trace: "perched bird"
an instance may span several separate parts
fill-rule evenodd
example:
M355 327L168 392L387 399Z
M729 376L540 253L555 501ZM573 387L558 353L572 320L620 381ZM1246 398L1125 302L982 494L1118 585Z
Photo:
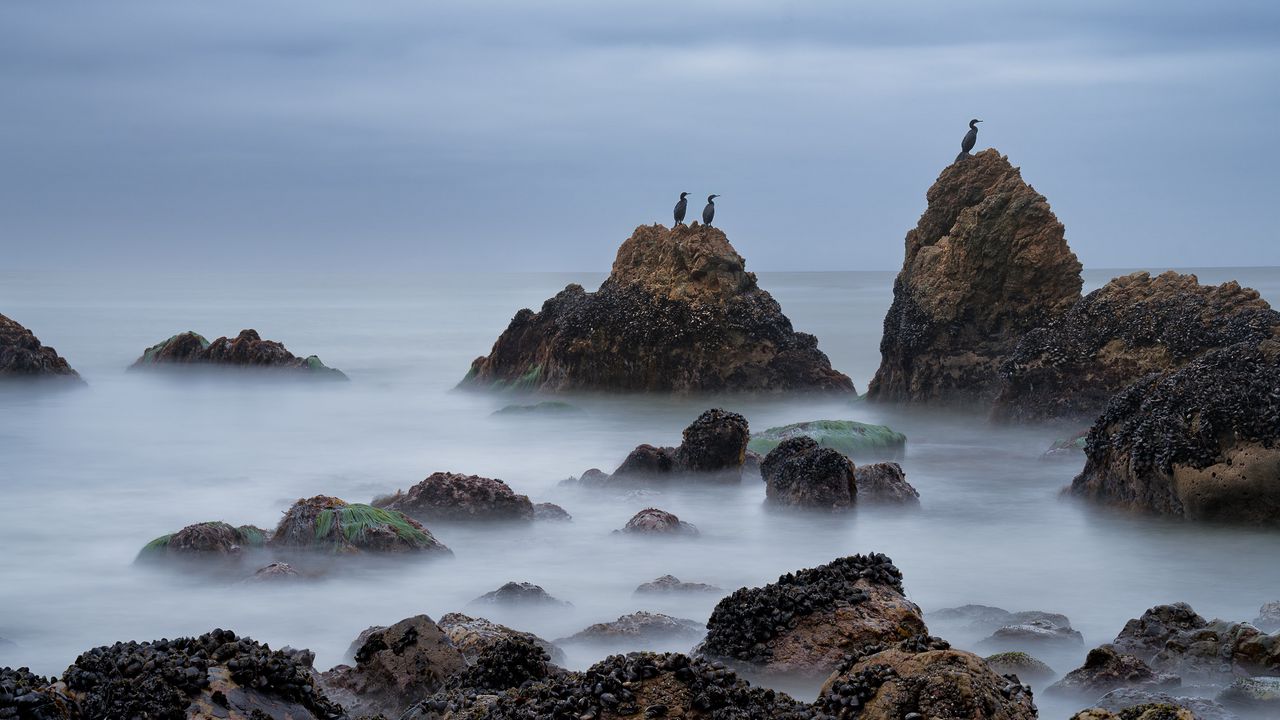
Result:
M962 140L962 150L956 157L957 162L961 159L968 156L976 143L978 129L975 125L983 121L979 119L972 119L969 124L969 130Z
M704 208L702 215L703 221L705 225L710 226L714 218L715 210L714 199L720 196L719 195L713 194L708 196L706 205Z
M687 208L687 198L688 192L681 192L679 200L675 206L673 213L675 222L673 226L673 230L683 222Z

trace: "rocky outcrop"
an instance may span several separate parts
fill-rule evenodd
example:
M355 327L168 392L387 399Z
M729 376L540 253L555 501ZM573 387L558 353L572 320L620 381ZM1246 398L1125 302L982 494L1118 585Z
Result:
M855 467L855 482L857 489L857 499L860 504L919 506L919 492L907 481L900 465L895 462L882 462Z
M1201 285L1195 276L1169 272L1153 277L1144 272L1118 277L1088 295L1046 326L1028 331L1001 367L1001 390L993 408L993 417L1006 421L1051 420L1093 420L1106 406L1111 397L1147 375L1179 369L1207 351L1243 343L1253 345L1280 334L1280 316L1255 290L1243 288L1233 281L1217 286Z
M1033 683L1044 683L1056 676L1056 672L1048 665L1028 653L1017 651L1010 651L995 654L984 658L989 665L998 675L1016 675L1022 682Z
M354 554L362 552L430 554L453 555L449 549L433 537L429 531L415 520L397 511L350 503L334 497L316 496L308 499L300 499L285 513L268 544L273 549L288 551L320 551L341 554Z
M1081 298L1081 265L1064 240L1064 229L1043 197L1023 180L1018 169L992 148L947 167L928 192L928 206L915 228L907 234L904 265L895 282L893 303L885 319L881 346L882 362L868 389L868 398L880 402L989 405L1000 389L1000 368L1024 334L1059 317Z
M520 310L486 357L476 358L462 385L474 387L519 388L546 391L575 390L684 393L722 391L771 392L806 390L852 393L850 378L832 369L813 336L795 332L776 301L761 288L721 230L696 224L670 230L660 225L641 226L620 247L609 278L592 294L574 283L544 303L540 311Z
M594 624L571 636L555 641L561 645L583 644L606 645L616 648L637 649L676 642L687 641L690 645L703 635L705 627L700 623L663 614L644 611L638 611L620 617L613 621Z
M1048 688L1047 692L1058 694L1095 698L1115 689L1124 687L1167 688L1180 686L1181 682L1177 676L1156 672L1137 656L1117 652L1113 646L1104 645L1090 651L1083 665L1069 673L1056 683Z
M42 345L38 338L29 330L10 318L0 314L0 382L11 380L57 379L80 383L80 376L54 348Z
M158 537L144 546L137 557L137 561L147 561L185 559L239 559L249 550L263 547L269 533L253 526L234 527L224 522L215 521L192 524L179 531Z
M855 479L855 467L852 461L838 451L820 447L812 438L800 436L785 441L769 453L761 463L761 472L766 484L766 503L772 506L837 511L852 510L858 494Z
M438 626L469 663L476 661L482 653L498 646L500 640L515 638L531 643L543 649L551 660L558 663L564 663L564 652L550 642L530 633L519 631L483 618L471 617L461 613L448 613L439 619Z
M848 420L818 420L797 423L771 428L752 435L748 446L749 450L763 455L768 453L786 440L802 436L811 438L820 446L838 451L852 458L874 459L895 458L901 457L905 451L906 436L886 426L869 424Z
M601 485L623 482L660 482L678 478L690 482L737 482L741 480L747 445L750 435L748 423L742 415L716 408L702 412L683 432L681 445L677 448L659 447L643 444L633 450L611 476L588 478L589 470L579 482L585 485Z
M1280 340L1267 340L1257 344L1243 343L1207 352L1175 372L1143 378L1114 397L1089 431L1084 471L1074 479L1070 491L1073 495L1102 503L1190 519L1280 526Z
M539 521L562 522L568 522L572 520L572 516L562 507L553 503L537 503L533 505L533 515L534 519Z
M651 536L695 536L699 534L698 529L692 524L681 520L674 514L655 508L647 508L635 514L621 530L614 533L633 534Z
M436 472L405 491L398 491L393 495L376 499L371 503L375 507L398 511L422 522L505 521L528 521L534 518L534 507L527 496L516 494L507 484L500 480L449 472Z
M538 606L549 606L562 607L571 606L568 602L562 601L552 596L541 587L532 583L511 581L506 583L497 589L484 594L470 603L474 605Z
M875 554L843 557L828 564L783 575L776 582L760 588L741 588L719 602L710 617L707 638L698 648L699 653L763 671L820 675L832 672L846 656L863 647L875 644L888 644L927 632L919 608L904 597L900 573L887 556Z
M346 380L346 376L340 371L326 366L314 355L303 358L295 356L279 342L261 339L256 330L246 328L234 339L221 337L211 343L199 334L191 331L175 335L146 349L129 369L133 370L155 368L178 368L196 366L210 366L291 371L297 374L329 379Z
M633 593L637 595L656 595L691 593L723 593L722 589L713 585L699 583L683 582L671 575L664 575L652 581L639 585Z
M1130 620L1112 644L1119 650L1140 657L1155 670L1179 675L1184 682L1217 685L1228 683L1237 676L1270 675L1280 674L1280 633L1268 635L1251 624L1221 620L1207 621L1183 602L1173 605L1157 606L1145 612L1142 617Z

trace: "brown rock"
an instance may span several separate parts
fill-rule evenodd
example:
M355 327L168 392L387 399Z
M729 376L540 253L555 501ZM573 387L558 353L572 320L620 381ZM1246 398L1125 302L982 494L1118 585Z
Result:
M246 328L234 339L221 337L211 343L197 333L190 331L178 334L147 349L131 366L130 370L164 367L178 368L185 366L199 365L292 371L329 379L346 380L346 376L340 371L326 366L314 355L303 358L293 355L279 342L261 339L256 330Z
M622 529L614 532L621 533L647 535L685 535L694 536L700 534L695 526L687 522L682 521L674 514L655 508L648 508L635 514Z
M663 614L640 611L621 616L615 621L594 624L571 636L557 640L557 644L605 644L616 647L624 646L628 649L637 649L686 639L690 644L702 636L705 629L703 625L695 621L678 618Z
M281 562L273 562L255 571L253 575L245 579L244 583L260 583L267 582L274 583L284 581L296 580L301 576L290 564Z
M818 446L817 442L806 436L798 436L784 441L768 453L761 464L761 473L766 483L766 503L773 506L834 511L852 510L858 496L854 463L838 451Z
M906 479L900 464L893 461L862 465L855 468L855 480L858 502L862 504L900 505L919 506L919 493Z
M211 559L238 560L249 550L262 547L268 535L265 530L252 526L235 527L220 521L196 523L185 527L179 531L159 537L145 545L136 558L140 561L184 559Z
M15 321L0 313L0 380L51 378L81 382L80 377L64 358L58 355L54 348L42 345L32 332Z
M1011 651L994 654L985 658L989 666L999 675L1016 675L1022 682L1037 683L1046 682L1056 676L1056 672L1049 666L1028 653L1017 651Z
M1024 334L1066 312L1080 297L1082 266L1066 244L1063 228L1043 196L1022 180L1020 172L993 148L946 167L928 193L928 206L915 229L907 233L905 261L895 283L894 300L885 321L881 346L882 362L867 392L870 399L884 402L987 405L999 391L999 368Z
M568 602L562 601L552 596L541 587L533 583L512 581L506 583L497 589L489 592L473 600L470 604L483 605L500 605L523 606L537 605L552 606L570 606Z
M703 411L683 432L682 443L678 448L660 447L644 444L635 448L612 475L604 478L599 482L640 481L665 481L677 476L684 480L696 482L740 482L744 465L750 434L748 423L742 415L716 408ZM585 473L580 483L590 484Z
M540 521L567 522L572 520L572 516L562 507L553 503L537 503L533 505L534 519Z
M1137 656L1119 653L1112 646L1104 645L1090 651L1081 667L1070 672L1045 691L1057 694L1083 696L1094 698L1121 687L1145 687L1166 688L1179 686L1181 682L1177 676L1154 671Z
M565 663L565 655L555 644L531 633L519 631L480 617L471 617L461 613L448 613L440 618L438 625L469 663L474 662L485 651L495 647L501 639L515 638L531 643L543 649L554 663Z
M534 507L527 496L516 494L507 484L500 480L448 472L437 472L405 491L373 500L372 506L399 511L422 522L445 521L527 521L534 518Z

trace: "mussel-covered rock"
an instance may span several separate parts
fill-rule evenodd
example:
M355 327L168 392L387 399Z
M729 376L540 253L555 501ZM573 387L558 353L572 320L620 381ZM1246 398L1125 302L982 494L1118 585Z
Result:
M277 550L310 550L348 554L361 552L431 554L453 555L450 550L434 538L428 530L415 520L398 511L351 503L330 496L315 496L308 499L300 499L284 514L268 545Z
M136 558L140 561L187 559L238 559L249 550L262 548L270 534L265 531L250 525L235 527L220 520L189 525L176 532L160 536L145 545Z
M436 472L407 490L374 500L372 506L399 511L422 522L447 521L528 521L534 518L534 506L526 495L517 494L502 480L448 472Z
M571 636L556 641L559 645L582 644L604 645L637 649L684 641L691 644L703 635L705 628L700 622L644 611L638 611L620 617L614 621L594 624Z
M762 462L761 472L766 484L766 503L772 506L837 511L853 509L858 493L855 478L855 467L852 461L838 451L820 447L812 438L800 436L785 441L769 452Z
M833 449L852 458L867 459L880 459L901 457L905 450L906 436L884 425L875 425L849 420L816 420L769 428L763 431L752 435L747 448L764 456L785 441L797 437L807 437L813 439L821 447Z
M919 506L919 493L907 480L900 464L892 461L860 465L855 468L855 481L858 503L864 505L886 505Z
M146 349L129 369L133 370L161 368L188 368L196 366L243 368L259 370L288 371L293 374L326 379L347 380L347 376L337 369L327 367L314 355L303 358L294 355L279 342L262 339L255 329L244 329L233 339L221 337L211 343L198 333L189 331L175 335Z
M0 718L22 720L71 720L72 702L56 685L57 678L46 678L32 673L25 667L16 669L3 666L0 670Z
M686 593L723 593L722 589L713 585L701 583L684 582L672 575L664 575L652 581L639 585L633 593L637 595L669 594Z
M647 508L636 513L621 530L614 531L618 533L653 536L695 536L699 534L698 529L693 524L680 520L675 514L655 508Z
M1119 653L1112 646L1104 645L1090 651L1083 665L1070 672L1046 690L1051 693L1093 698L1121 687L1167 688L1180 686L1181 680L1177 676L1154 671L1137 656Z
M70 384L83 384L80 376L54 348L42 345L38 338L29 330L10 318L0 314L0 381L50 379L66 381Z
M1216 700L1227 708L1256 717L1280 717L1280 677L1255 677L1253 678L1238 678L1229 686L1217 695Z
M1165 703L1147 703L1126 708L1118 714L1103 708L1090 708L1079 712L1072 716L1070 720L1204 720L1188 709Z
M506 583L497 589L484 594L472 601L471 604L480 605L538 606L570 606L568 602L562 601L552 596L541 587L532 583L511 581Z
M609 478L609 482L622 482L665 481L677 476L689 482L740 482L750 434L747 421L742 415L717 408L706 410L684 430L681 444L678 448L660 447L644 444L635 448ZM581 484L590 484L584 475Z
M498 645L501 639L515 638L532 643L543 649L551 660L558 663L564 663L564 653L554 644L531 633L519 631L480 617L473 617L460 613L449 613L439 618L438 625L468 662L474 662L483 652Z
M989 666L999 675L1016 675L1021 681L1029 683L1044 683L1058 675L1051 667L1028 653L1017 651L1008 651L989 656L985 658Z

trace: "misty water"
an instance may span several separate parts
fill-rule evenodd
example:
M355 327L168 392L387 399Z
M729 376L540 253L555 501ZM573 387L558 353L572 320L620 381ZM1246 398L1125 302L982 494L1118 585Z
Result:
M485 354L517 309L538 306L570 281L594 288L604 274L372 275L187 275L0 274L0 308L68 358L89 384L75 392L0 392L0 473L5 518L0 524L0 633L0 662L58 675L83 649L124 639L146 640L229 628L270 644L312 648L322 669L338 663L360 630L420 613L470 612L554 639L642 608L705 621L719 596L633 598L635 586L665 574L733 590L850 553L884 551L903 570L907 594L926 611L968 603L1065 613L1086 638L1078 652L1044 657L1060 674L1078 665L1087 648L1112 639L1126 621L1154 604L1187 600L1204 616L1250 620L1264 601L1280 599L1280 533L1135 516L1059 498L1083 460L1041 460L1048 445L1071 428L992 427L981 416L893 409L848 399L766 398L573 397L583 415L495 417L494 410L530 398L452 390L474 357ZM300 583L245 585L133 565L138 549L155 537L205 519L272 527L295 499L324 493L357 502L414 484L436 470L499 477L533 500L562 504L574 521L510 527L431 524L429 529L455 552L455 558L423 562L354 562L320 579ZM796 421L836 418L888 424L910 438L901 465L922 498L918 511L864 508L845 517L766 512L758 476L731 488L662 488L638 495L563 487L558 482L594 466L610 472L637 443L678 444L681 430L705 408L717 405L743 413L755 430ZM798 329L816 334L834 366L850 375L861 393L877 367L882 318L890 302L893 272L761 273L760 278ZM143 348L188 328L211 338L249 328L347 372L350 383L271 382L246 378L197 378L124 372ZM467 607L468 602L510 580L534 582L574 606L541 612ZM697 539L649 541L610 534L647 505L672 511L701 528ZM1197 270L1204 283L1236 279L1280 305L1280 269ZM569 648L568 665L583 668L610 648ZM1065 717L1074 705L1039 696L1042 717ZM1089 270L1086 290L1119 273ZM950 634L961 648L977 639Z

